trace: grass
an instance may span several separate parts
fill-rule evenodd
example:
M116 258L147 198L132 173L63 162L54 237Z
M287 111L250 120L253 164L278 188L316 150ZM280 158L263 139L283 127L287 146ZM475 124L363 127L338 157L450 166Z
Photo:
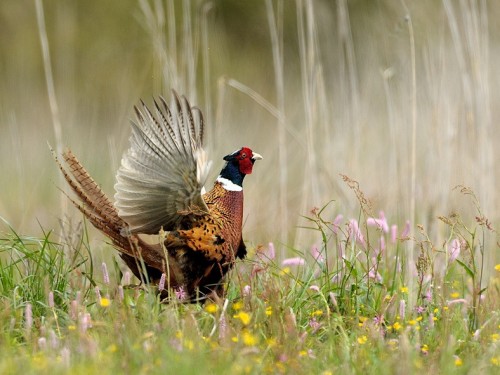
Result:
M68 243L54 243L49 232L38 238L20 236L13 230L0 238L0 302L2 306L0 324L0 372L5 373L181 373L233 373L237 374L278 373L415 373L423 371L434 373L497 373L500 365L500 264L491 270L492 278L483 278L484 251L498 251L497 234L478 208L477 217L468 224L458 213L435 219L448 240L435 244L425 228L388 223L384 214L372 215L370 204L355 181L343 176L359 200L360 213L358 219L345 219L339 214L334 201L302 219L306 228L318 234L319 241L310 249L294 249L295 256L277 262L275 244L255 248L248 260L239 263L228 281L226 298L204 304L182 304L178 302L162 303L156 291L147 286L130 286L130 274L103 262L100 268L93 265L88 240L82 228ZM404 255L407 241L420 253L416 263ZM461 192L475 201L473 192L461 186ZM407 287L409 278L415 278L414 289ZM411 307L410 296L417 302Z

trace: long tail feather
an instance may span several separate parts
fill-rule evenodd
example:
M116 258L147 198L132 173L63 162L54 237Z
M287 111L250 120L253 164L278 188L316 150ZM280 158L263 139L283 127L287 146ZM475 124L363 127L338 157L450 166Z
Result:
M127 256L135 258L142 258L147 266L162 270L165 268L165 263L163 253L160 248L146 244L138 237L134 235L125 237L122 233L127 226L126 222L119 217L115 208L109 199L69 149L62 154L66 165L65 167L52 150L54 158L59 168L73 191L81 202L81 204L73 199L68 197L78 210L80 210L92 225L108 237L116 249Z

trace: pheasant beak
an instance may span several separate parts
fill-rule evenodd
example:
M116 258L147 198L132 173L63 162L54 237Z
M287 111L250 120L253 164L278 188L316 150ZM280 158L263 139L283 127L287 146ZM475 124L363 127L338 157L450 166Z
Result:
M262 160L263 158L260 154L253 152L252 151L252 156L251 160L254 161L258 160Z

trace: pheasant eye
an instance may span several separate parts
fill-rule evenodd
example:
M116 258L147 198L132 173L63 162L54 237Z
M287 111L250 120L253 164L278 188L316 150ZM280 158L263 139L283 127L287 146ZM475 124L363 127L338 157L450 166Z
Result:
M242 153L241 155L241 159L243 159L247 157L246 153Z

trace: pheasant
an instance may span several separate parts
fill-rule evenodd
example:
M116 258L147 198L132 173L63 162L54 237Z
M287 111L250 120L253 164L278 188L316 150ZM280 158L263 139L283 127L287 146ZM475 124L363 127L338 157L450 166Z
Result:
M132 123L132 134L130 138L130 147L124 154L116 177L114 205L69 149L62 154L63 162L55 156L57 164L80 202L70 198L73 203L95 227L107 236L125 263L138 278L157 284L165 282L165 289L180 291L186 301L203 301L213 293L219 296L223 294L223 278L233 266L237 257L243 259L247 252L242 238L243 194L242 184L245 176L251 173L256 160L261 160L261 156L246 146L225 156L225 164L210 191L204 193L204 186L211 165L203 148L204 132L204 122L202 112L196 107L191 107L186 98L174 92L170 107L162 96L154 104L154 111L150 110L141 100L140 108L134 106L137 121ZM158 240L152 244L142 235L157 235Z

